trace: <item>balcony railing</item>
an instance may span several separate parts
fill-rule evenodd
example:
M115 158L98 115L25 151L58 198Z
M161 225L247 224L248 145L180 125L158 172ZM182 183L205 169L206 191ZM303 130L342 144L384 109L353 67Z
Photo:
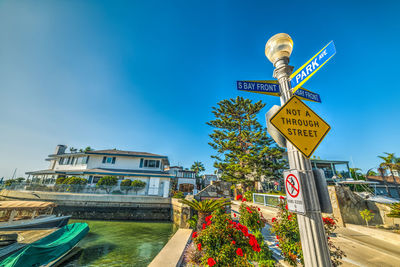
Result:
M25 191L40 191L47 192L70 193L75 193L98 194L126 195L150 196L162 196L163 191L161 187L157 189L159 189L157 195L154 194L150 195L148 194L149 190L148 186L139 190L135 190L135 188L128 189L118 185L116 186L107 186L85 185L72 185L58 184L49 185L34 183L26 184L25 182L20 184L12 184L3 188L8 190ZM153 189L151 192L157 191Z
M280 201L280 195L274 195L257 193L253 193L253 202L257 204L260 204L266 206L276 207L279 205ZM282 197L286 198L285 196Z

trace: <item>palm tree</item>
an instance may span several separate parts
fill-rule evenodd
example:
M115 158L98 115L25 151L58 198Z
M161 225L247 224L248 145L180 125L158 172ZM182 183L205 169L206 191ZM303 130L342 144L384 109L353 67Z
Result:
M397 166L396 162L398 161L394 154L395 153L391 153L383 152L388 156L378 156L379 158L383 160L383 161L379 166L384 169L389 171L392 177L393 181L394 185L395 183L396 188L400 195L400 191L397 183L394 176L393 171L393 170L397 168Z
M219 199L211 199L200 201L196 201L198 200L194 199L190 201L186 199L184 199L178 200L182 203L187 205L198 212L197 229L197 230L201 230L202 228L203 223L205 223L205 218L211 214L211 213L217 209L231 204L230 200L228 199L221 198Z
M205 168L202 162L198 161L195 161L193 165L191 166L191 170L195 172L196 174L196 184L199 184L200 183L199 174L200 172L205 171Z
M205 168L202 162L197 161L196 160L192 166L191 165L191 170L197 173L196 174L197 176L200 172L205 171Z
M361 169L359 168L349 168L350 170L351 176L356 180L363 180L366 178L363 176L364 175L360 173Z

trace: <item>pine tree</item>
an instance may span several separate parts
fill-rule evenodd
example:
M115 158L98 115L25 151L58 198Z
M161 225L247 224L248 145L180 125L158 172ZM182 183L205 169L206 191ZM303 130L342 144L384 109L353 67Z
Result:
M280 178L280 171L285 167L286 162L282 160L283 149L277 147L272 139L268 137L266 131L257 120L256 116L266 105L260 101L254 103L250 100L242 97L238 97L235 99L223 100L217 103L217 107L213 107L213 112L215 119L206 124L214 128L213 133L209 135L213 141L208 144L216 150L217 154L212 156L215 160L214 167L222 171L221 179L235 183L241 183L247 186L254 187L256 181L260 181L261 177L267 178Z

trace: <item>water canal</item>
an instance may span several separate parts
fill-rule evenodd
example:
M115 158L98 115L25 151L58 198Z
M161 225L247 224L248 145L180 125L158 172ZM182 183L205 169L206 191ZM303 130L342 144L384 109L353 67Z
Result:
M82 253L76 256L64 266L70 267L74 266L105 266L109 267L114 266L147 266L167 242L177 229L172 223L152 222L113 221L80 220L70 220L70 223L79 222L87 222L91 230L88 234L78 245L83 249Z

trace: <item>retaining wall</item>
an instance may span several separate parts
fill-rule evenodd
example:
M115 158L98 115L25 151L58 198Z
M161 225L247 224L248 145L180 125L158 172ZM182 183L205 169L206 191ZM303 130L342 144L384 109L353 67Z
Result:
M96 194L65 193L51 192L2 190L0 193L0 200L13 200L46 201L56 202L57 206L54 210L54 214L72 215L72 218L81 219L121 220L151 220L172 221L171 210L171 199L169 198L146 196L122 195Z

